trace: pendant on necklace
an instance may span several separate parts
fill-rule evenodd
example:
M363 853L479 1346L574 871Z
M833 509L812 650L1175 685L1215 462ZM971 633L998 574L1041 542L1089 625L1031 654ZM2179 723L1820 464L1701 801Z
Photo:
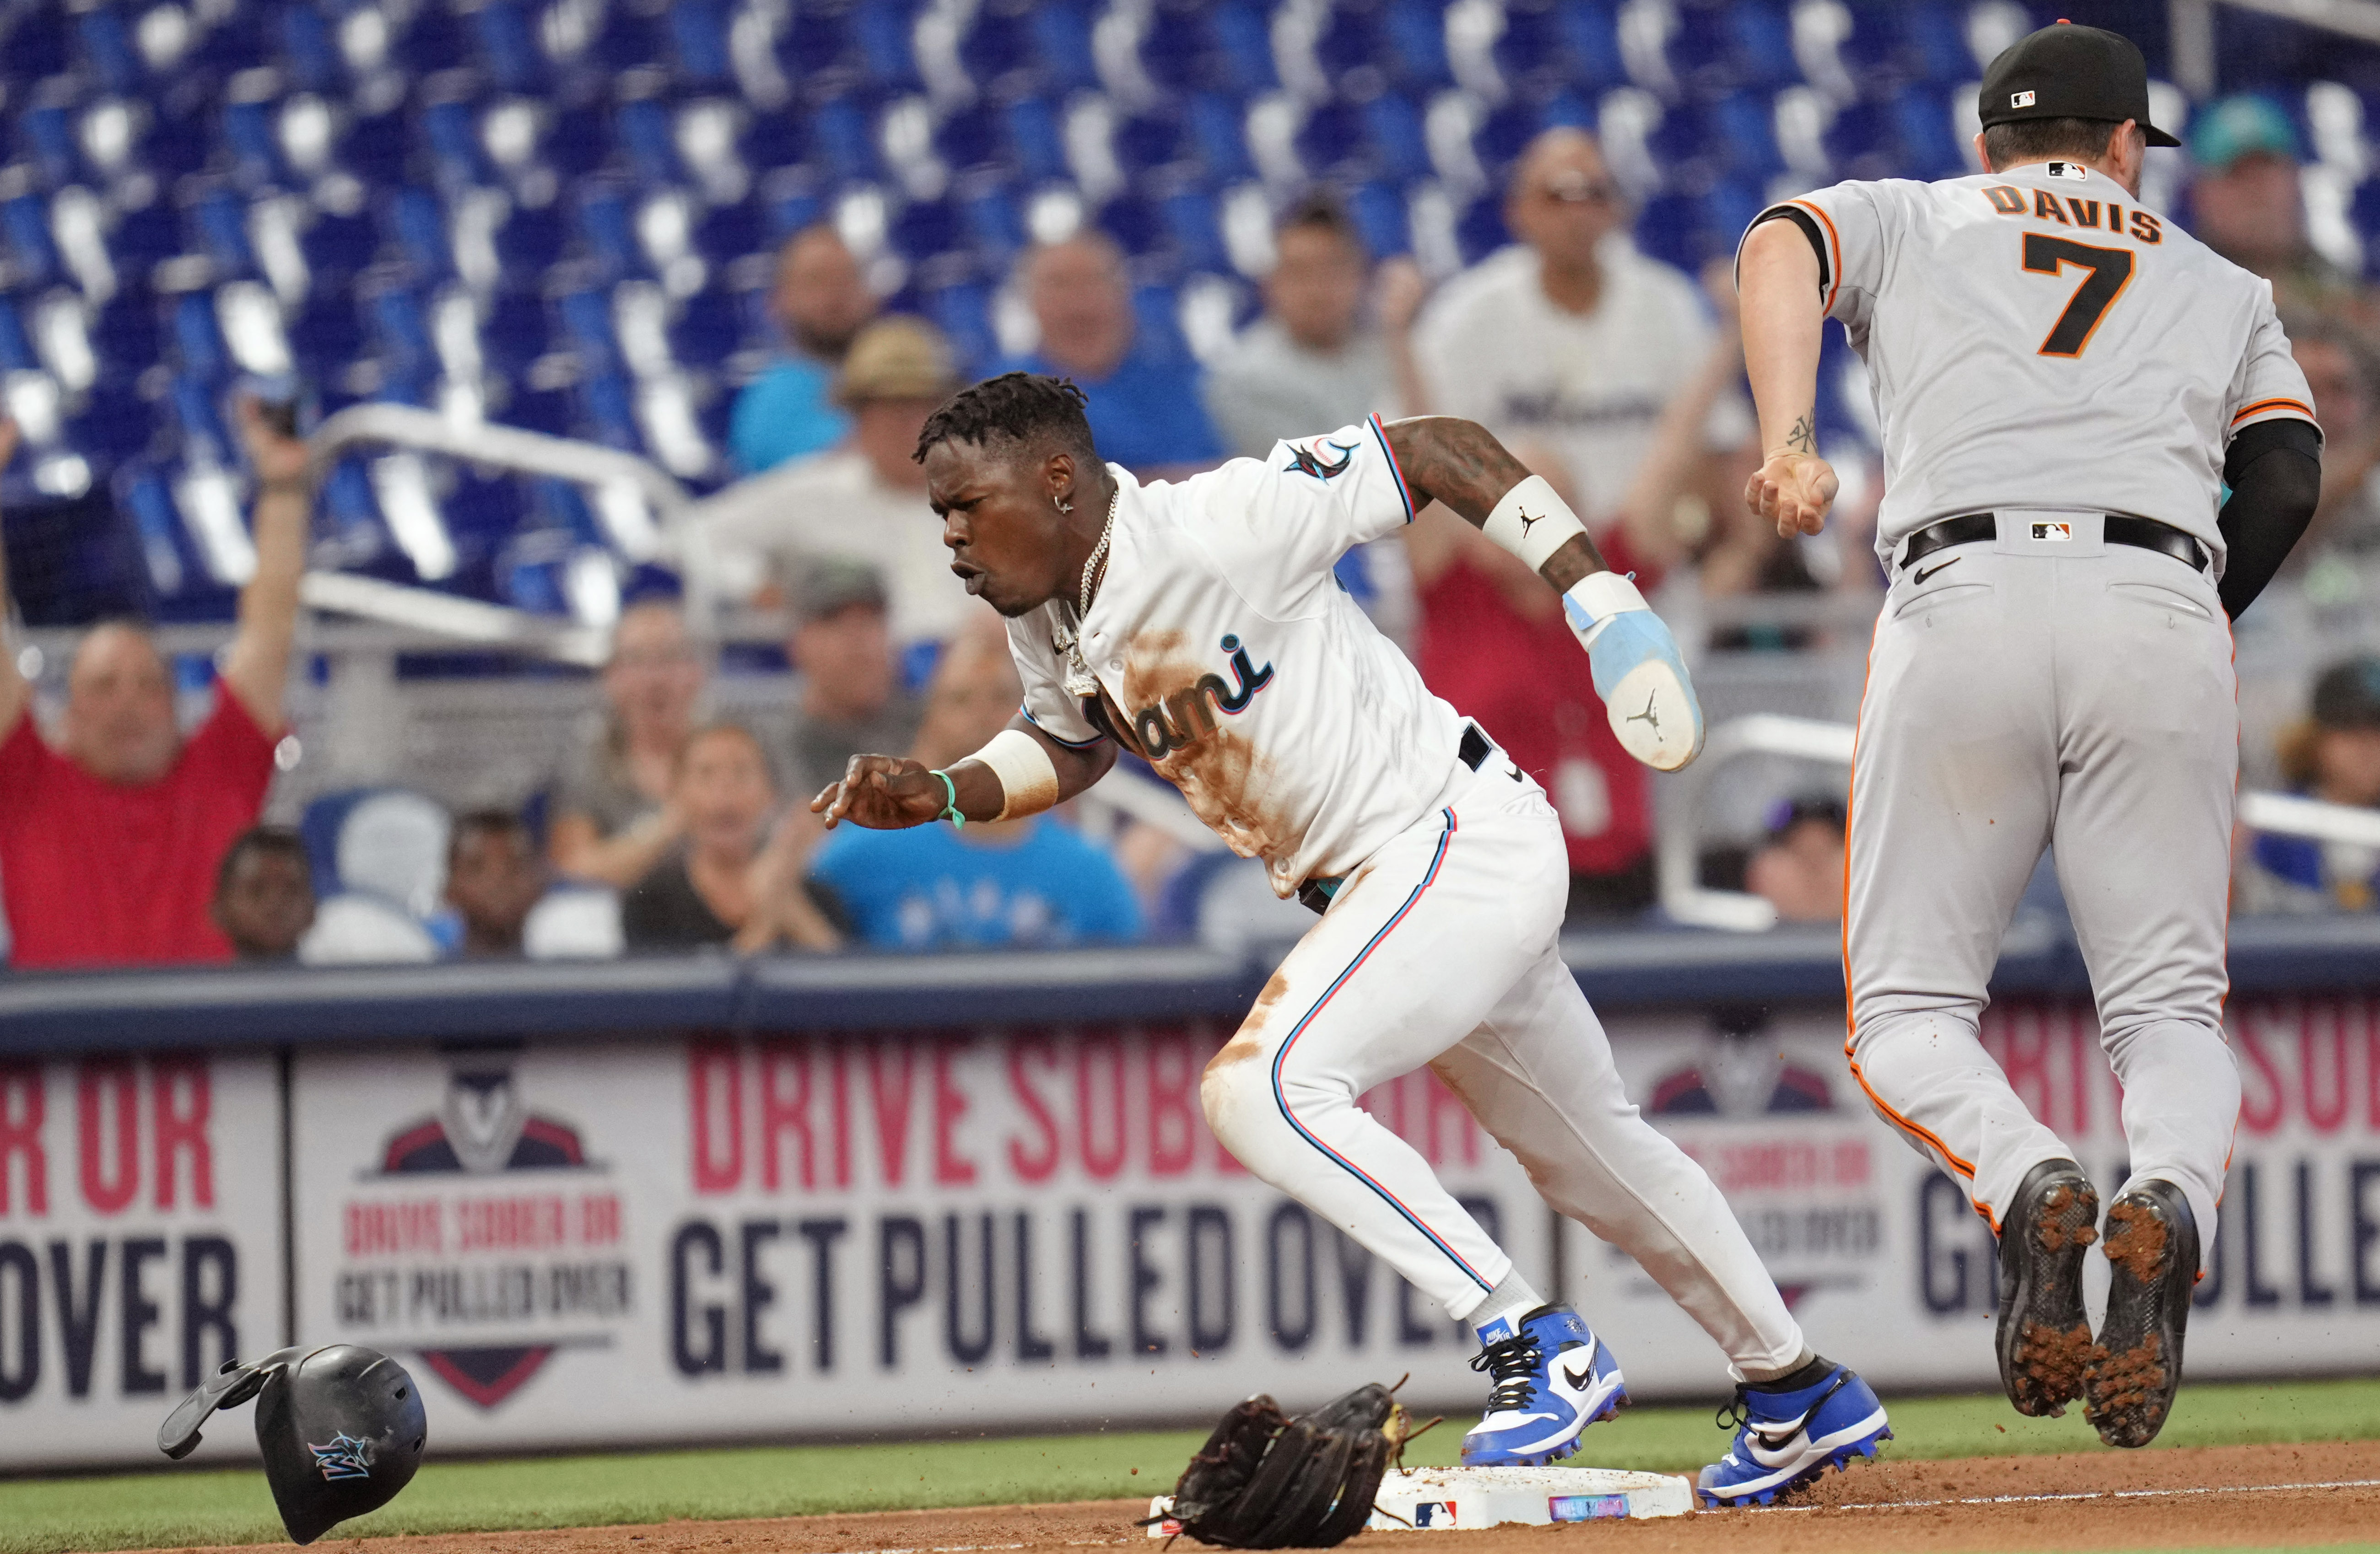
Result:
M1068 695L1079 698L1094 697L1099 693L1099 684L1087 663L1075 630L1061 621L1052 629L1052 646L1064 662L1063 687Z

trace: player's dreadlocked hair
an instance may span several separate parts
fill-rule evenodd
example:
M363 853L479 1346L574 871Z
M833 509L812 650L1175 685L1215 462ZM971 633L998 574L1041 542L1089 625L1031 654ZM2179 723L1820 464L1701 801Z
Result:
M1095 464L1099 458L1085 411L1087 395L1069 380L1014 370L974 384L950 398L924 422L913 458L921 463L933 446L946 441L986 445L997 440L1029 447L1046 441Z

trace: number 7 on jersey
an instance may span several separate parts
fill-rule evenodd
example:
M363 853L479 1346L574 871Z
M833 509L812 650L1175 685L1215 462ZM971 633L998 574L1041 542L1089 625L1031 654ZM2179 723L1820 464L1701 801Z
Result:
M2044 234L2027 233L2023 242L2023 268L2029 272L2058 276L2069 264L2084 268L2088 273L2038 349L2038 354L2072 358L2081 355L2107 312L2128 285L2134 269L2134 255L2126 249L2097 247Z

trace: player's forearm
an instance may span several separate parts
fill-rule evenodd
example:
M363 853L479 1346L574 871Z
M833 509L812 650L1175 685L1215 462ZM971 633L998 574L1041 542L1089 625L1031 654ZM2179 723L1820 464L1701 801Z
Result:
M1488 521L1507 496L1532 475L1485 427L1453 417L1426 416L1390 422L1384 431L1417 510L1432 499L1446 505L1467 522L1497 537ZM1589 537L1579 531L1536 566L1540 575L1560 592L1584 578L1607 567Z
M1788 452L1815 455L1815 402L1824 318L1817 258L1802 234L1788 221L1770 221L1755 229L1745 240L1738 270L1744 363L1758 415L1762 450L1768 455Z
M253 718L269 730L278 725L299 606L299 590L311 514L311 486L302 480L273 481L260 488L253 520L257 568L240 595L237 634L224 666L224 674Z
M2235 437L2224 475L2232 491L2217 519L2226 542L2226 568L2217 592L2228 616L2236 620L2277 572L2312 521L2323 486L2320 437L2311 422L2289 419L2252 425Z
M1105 740L1079 750L1056 743L1020 714L1007 727L1029 738L1043 751L1055 780L1055 795L1047 804L1034 803L1028 813L1068 801L1092 786L1112 768L1116 758L1116 747ZM971 821L990 821L1012 810L1012 798L999 771L983 759L971 756L945 769L952 780L957 809Z

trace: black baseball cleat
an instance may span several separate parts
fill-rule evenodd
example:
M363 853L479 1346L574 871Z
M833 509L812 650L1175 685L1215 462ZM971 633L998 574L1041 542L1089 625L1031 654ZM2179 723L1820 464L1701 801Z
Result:
M2108 1209L2105 1248L2113 1270L2107 1314L2085 1380L2086 1414L2105 1443L2134 1449L2151 1443L2165 1424L2180 1379L2184 1334L2199 1263L2199 1237L2182 1190L2171 1183L2153 1178L2119 1196Z
M2060 1416L2068 1401L2084 1396L2085 1373L2095 1353L2081 1288L2084 1250L2097 1239L2098 1197L2077 1161L2053 1159L2030 1170L2002 1220L1998 1254L1998 1310L1996 1348L2004 1390L2017 1412L2031 1416Z

